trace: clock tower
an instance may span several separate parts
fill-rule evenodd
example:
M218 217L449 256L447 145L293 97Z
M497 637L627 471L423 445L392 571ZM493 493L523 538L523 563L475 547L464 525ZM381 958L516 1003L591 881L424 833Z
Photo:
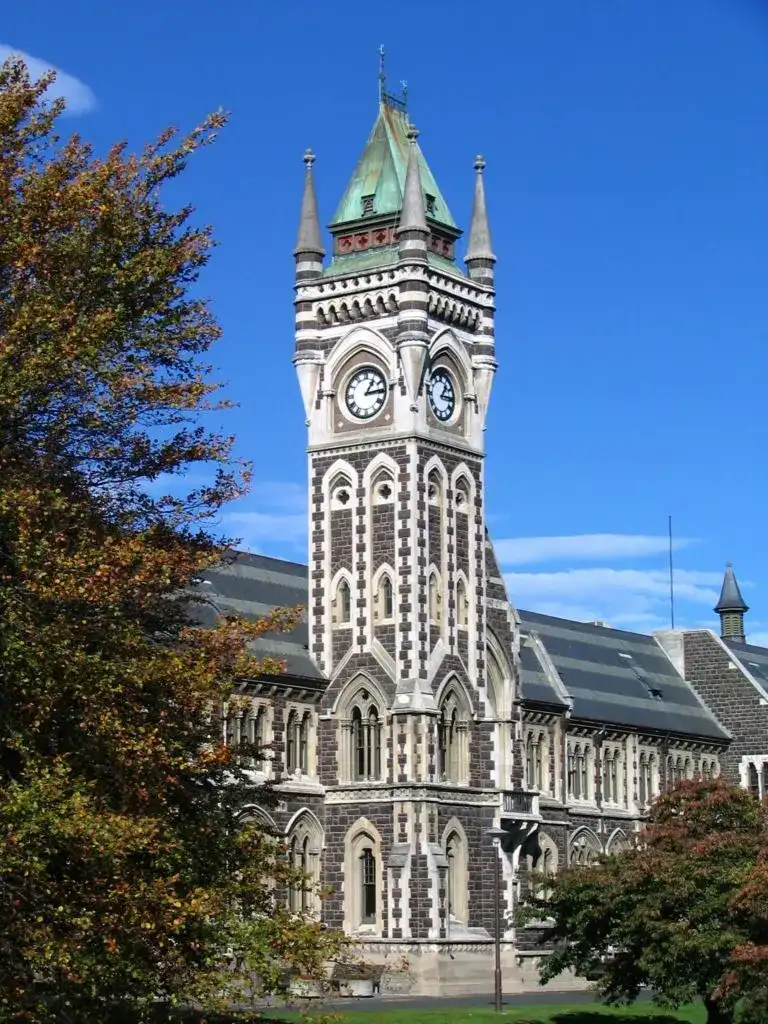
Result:
M382 88L376 122L332 220L328 260L319 223L312 153L308 152L299 234L295 249L296 367L308 427L310 650L317 665L329 681L318 726L319 781L325 790L323 880L331 891L323 909L327 921L362 940L419 943L470 936L489 926L493 853L485 832L498 821L499 791L512 785L512 736L499 727L512 705L512 656L491 652L487 630L489 600L483 481L484 427L495 370L493 256L486 212L483 158L475 160L474 205L463 270L455 253L461 234L423 154L403 102Z

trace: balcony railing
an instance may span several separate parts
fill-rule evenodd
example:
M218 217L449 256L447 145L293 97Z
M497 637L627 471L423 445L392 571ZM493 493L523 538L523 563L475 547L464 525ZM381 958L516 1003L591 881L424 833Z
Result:
M539 792L528 790L516 789L503 792L502 811L503 816L524 819L535 820L540 818L539 807Z

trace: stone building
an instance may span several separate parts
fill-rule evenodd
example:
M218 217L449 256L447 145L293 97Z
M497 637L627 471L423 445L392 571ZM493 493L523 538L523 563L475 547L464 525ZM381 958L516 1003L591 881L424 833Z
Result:
M271 751L260 775L275 782L282 802L271 817L254 808L286 841L297 864L330 889L321 911L328 925L345 929L373 961L408 953L415 992L489 991L497 877L506 916L520 897L527 866L551 872L620 848L641 827L649 801L676 779L726 774L761 792L768 786L768 652L748 647L728 576L720 606L729 639L704 631L643 635L516 610L510 602L485 524L484 429L496 366L494 264L480 156L475 163L474 203L463 269L456 252L461 232L423 155L402 103L382 91L377 120L330 225L331 251L326 260L314 186L312 153L308 154L297 247L295 364L306 414L309 459L309 566L247 554L207 577L204 585L212 606L256 616L275 606L306 605L308 621L292 634L261 638L259 649L285 659L287 674L250 683L251 712L225 724L228 743L245 734ZM537 928L514 929L507 918L504 933L505 982L511 987L534 983ZM286 895L296 909L318 910L311 894L299 891Z

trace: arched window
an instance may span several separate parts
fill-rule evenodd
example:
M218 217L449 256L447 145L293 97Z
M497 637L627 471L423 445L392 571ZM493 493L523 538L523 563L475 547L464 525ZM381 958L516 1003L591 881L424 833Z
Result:
M381 726L377 708L373 703L366 704L367 694L363 691L360 696L361 700L353 706L351 714L352 759L351 770L351 778L358 781L379 779L381 775Z
M338 626L347 626L351 624L351 592L349 583L346 579L342 579L337 583L336 593L334 601L333 618L334 624Z
M330 489L331 497L331 506L332 510L340 510L352 508L352 497L353 491L350 481L345 476L341 475L334 480Z
M392 581L390 577L387 573L383 573L379 579L377 587L375 615L377 621L391 621L394 617L394 593Z
M527 737L526 744L526 782L529 788L541 790L543 774L543 746L541 734L530 731Z
M366 846L360 854L360 924L374 924L377 916L377 879L376 860L372 848Z
M660 785L659 776L659 767L657 759L655 755L651 754L648 760L648 777L649 781L648 788L648 799L649 801L658 794Z
M288 716L286 727L286 768L288 772L300 771L306 774L309 769L309 744L311 724L311 714L308 710L302 713L292 708Z
M577 745L568 752L568 788L569 796L575 799L580 799L582 794L581 786L582 778L583 753L580 745Z
M552 877L557 873L558 863L558 853L556 845L550 836L540 831L534 836L532 850L526 857L526 868L529 873L536 873L548 877ZM531 891L534 896L541 899L547 899L550 895L550 891L545 879L536 879L532 884Z
M460 478L455 485L455 504L457 512L466 514L470 511L469 494L470 492L466 480Z
M307 710L301 718L299 724L298 757L298 767L304 774L308 773L309 764L308 761L309 733L311 717Z
M711 763L708 759L703 759L701 763L701 775L702 779L711 779L712 775L712 768Z
M295 913L299 911L300 907L300 894L303 888L303 880L295 875L291 880L288 893L288 899L289 909ZM290 865L296 873L301 870L300 844L295 834L290 841Z
M763 762L761 771L762 783L762 797L768 796L768 762Z
M440 579L437 573L433 572L430 577L429 586L429 614L430 622L435 625L441 625L442 621L442 596Z
M296 711L291 711L288 716L286 728L286 767L288 771L293 771L297 766L297 735L298 717Z
M463 579L458 579L456 586L456 612L457 624L459 628L466 628L468 624L467 590Z
M290 829L289 848L289 860L293 871L288 890L288 908L295 913L307 913L318 914L320 909L318 887L320 879L320 860L323 843L323 832L317 820L310 812L305 810L297 815Z
M467 737L467 725L465 709L455 692L451 691L442 702L438 719L438 773L441 781L460 783L465 780L468 764Z
M748 789L750 793L759 798L759 778L757 769L754 763L750 763L748 766Z
M440 476L434 469L429 475L427 483L427 494L429 505L440 506L442 502L442 484Z
M649 801L651 788L650 781L650 768L647 755L642 753L639 759L638 782L638 800L641 805L645 805Z
M444 842L444 849L447 862L446 899L449 922L452 920L466 923L468 918L468 882L467 843L462 831L457 827L450 827Z
M344 883L343 892L344 914L343 929L348 934L380 934L383 926L383 908L381 904L381 890L384 879L381 864L381 837L371 822L361 817L349 830L344 839Z
M582 831L573 838L570 849L570 861L571 865L582 866L590 866L598 862L600 851L600 845L594 834L589 831Z
M693 779L693 770L692 761L690 757L685 759L684 766L684 773L683 777L687 780Z
M388 471L382 470L375 477L372 490L374 504L392 504L394 500L395 490L393 477Z
M590 799L591 792L590 777L590 754L586 746L580 758L581 790L581 798L585 800Z

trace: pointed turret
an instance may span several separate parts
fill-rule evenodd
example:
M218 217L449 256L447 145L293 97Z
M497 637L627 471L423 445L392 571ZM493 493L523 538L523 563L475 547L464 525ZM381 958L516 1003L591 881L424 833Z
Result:
M720 617L722 638L744 642L745 638L744 623L744 614L748 611L748 607L741 594L739 586L731 563L727 563L720 595L714 610Z
M426 220L417 142L418 130L409 124L407 135L409 147L402 205L396 233L401 271L404 275L401 284L400 310L398 318L399 338L397 346L400 363L414 412L418 394L421 387L428 346L428 288L424 279L427 260L427 249L430 232Z
M415 127L410 126L407 133L409 144L409 151L402 206L397 229L397 233L401 258L426 260L427 242L429 231L426 220L419 164L419 154L417 145L418 131Z
M312 167L315 159L314 153L308 149L303 157L306 167L305 180L298 234L294 253L297 262L296 275L298 280L318 276L322 271L322 263L325 251L323 246Z
M474 199L467 251L465 258L469 277L481 283L493 284L493 269L496 258L493 252L486 204L483 173L486 165L482 156L478 155L473 166L476 172Z

